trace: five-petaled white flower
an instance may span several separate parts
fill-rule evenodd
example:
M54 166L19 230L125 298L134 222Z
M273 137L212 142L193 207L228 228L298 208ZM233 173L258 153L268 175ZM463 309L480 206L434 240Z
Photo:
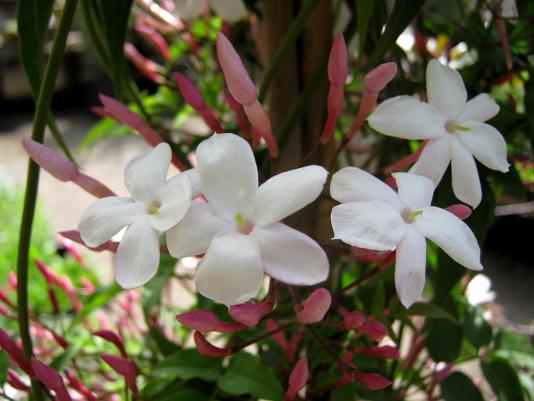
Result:
M327 256L320 246L311 238L279 221L314 201L321 192L327 177L326 169L318 166L308 166L279 174L269 179L258 188L258 175L252 150L245 140L233 134L215 134L198 146L196 154L198 175L202 192L209 203L193 202L188 212L182 221L167 232L167 244L170 254L177 258L205 254L196 273L196 285L199 292L209 298L227 305L242 303L256 296L263 282L264 273L279 281L295 285L314 285L326 279L329 269Z
M398 194L386 184L367 172L353 167L346 167L334 174L331 185L331 196L342 204L332 208L331 219L335 237L350 245L368 249L384 251L396 249L395 285L401 301L407 308L418 299L423 291L425 280L426 250L426 238L430 239L458 263L469 269L481 270L480 251L476 238L468 226L453 214L447 211L430 205L435 187L432 181L425 177L408 173L393 173L398 189Z
M483 122L492 118L498 113L499 107L489 95L481 94L467 102L467 93L461 75L456 71L433 60L428 64L426 74L428 104L409 96L400 96L389 99L380 104L368 119L370 125L376 130L386 135L408 139L428 139L426 146L410 172L429 177L437 186L450 162L452 170L452 187L457 198L473 207L481 202L482 192L474 157L489 168L503 172L508 172L507 152L505 140L495 128Z
M183 19L191 19L199 17L209 6L224 20L230 22L234 22L242 18L246 15L246 9L242 0L174 0L175 2L177 14Z
M153 277L157 271L160 257L159 234L173 227L184 217L191 203L191 184L187 174L180 174L165 182L171 158L171 150L168 144L161 143L147 154L137 156L127 164L124 174L125 184L133 198L117 196L105 197L94 202L84 213L79 224L79 231L84 242L91 247L97 247L107 241L125 227L127 227L118 247L115 265L115 279L121 286L128 289L143 285Z

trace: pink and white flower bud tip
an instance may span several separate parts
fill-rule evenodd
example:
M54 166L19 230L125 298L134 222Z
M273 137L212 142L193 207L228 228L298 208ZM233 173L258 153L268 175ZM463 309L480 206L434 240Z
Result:
M396 64L392 62L381 64L365 75L364 81L365 89L371 92L377 93L384 89L385 86L393 79L396 74L397 70Z
M312 324L320 322L324 317L328 311L331 305L332 299L330 292L323 288L319 288L312 292L312 293L305 302L303 307L298 306L294 307L301 310L296 310L297 319L300 323L307 324Z

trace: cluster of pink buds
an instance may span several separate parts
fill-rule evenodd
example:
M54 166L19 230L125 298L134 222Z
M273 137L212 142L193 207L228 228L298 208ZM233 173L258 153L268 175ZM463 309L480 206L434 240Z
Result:
M41 273L47 282L48 287L49 297L55 313L59 313L59 306L57 302L57 296L54 289L58 288L61 289L69 299L75 309L80 311L82 304L77 295L73 284L67 276L59 276L55 271L40 260L36 260L35 263Z

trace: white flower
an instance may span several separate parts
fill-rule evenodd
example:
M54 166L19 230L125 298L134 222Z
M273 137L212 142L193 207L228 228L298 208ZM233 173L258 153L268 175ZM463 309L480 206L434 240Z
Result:
M467 93L461 77L456 71L433 60L428 64L426 75L428 104L409 96L400 96L389 99L380 104L368 119L370 125L376 130L386 135L408 139L429 139L418 161L409 172L429 177L437 186L450 162L452 170L452 187L457 198L473 207L480 203L482 195L480 182L474 158L489 168L503 172L508 171L507 152L505 140L497 130L484 122L497 114L500 108L488 94L481 94L467 102Z
M234 22L242 18L246 15L246 9L242 1L243 0L175 0L176 10L177 14L183 19L191 19L199 17L209 6L224 20L230 22Z
M125 184L131 194L132 198L117 196L105 197L94 202L84 213L80 221L78 229L84 242L90 247L97 247L110 239L122 229L127 227L118 247L115 265L115 279L123 287L129 289L143 285L153 277L157 271L160 256L159 243L159 233L168 230L179 222L186 213L191 203L191 185L187 174L180 174L165 182L171 158L170 145L161 143L150 152L136 157L127 164L124 174Z
M333 177L331 185L331 196L342 204L332 208L331 219L335 237L350 245L375 250L384 251L396 249L395 283L400 300L407 308L419 298L423 290L425 281L426 249L426 238L431 240L457 262L467 268L475 270L483 269L480 263L480 249L474 235L467 225L454 215L445 210L430 205L435 185L427 177L406 173L393 174L398 187L398 194L386 184L365 171L352 167L347 167L337 172Z
M496 293L493 291L491 291L491 281L489 277L483 274L477 274L470 280L466 288L465 294L469 304L476 306L482 304L494 301L496 297Z
M309 166L282 173L269 179L258 188L258 175L252 150L246 141L234 134L215 134L197 147L197 167L202 192L209 203L193 202L189 211L179 224L167 232L167 245L172 256L178 258L206 253L196 272L196 285L199 292L209 298L227 305L242 303L256 296L263 282L264 273L279 281L295 285L313 285L326 279L329 269L328 260L325 253L317 243L309 237L279 221L307 205L317 198L322 191L327 175L326 170L318 166Z

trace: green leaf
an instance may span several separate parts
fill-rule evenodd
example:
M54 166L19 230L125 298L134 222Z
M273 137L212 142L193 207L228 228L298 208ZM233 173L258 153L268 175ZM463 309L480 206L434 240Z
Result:
M528 337L515 333L502 330L496 337L494 354L502 358L507 360L516 365L528 369L534 369L534 347L532 346Z
M520 401L525 399L519 379L516 372L507 360L495 357L491 357L488 361L481 361L481 367L484 375L490 384L499 401Z
M426 0L396 0L392 11L386 23L386 27L384 32L380 37L372 54L369 61L369 66L372 67L380 63L386 53L391 49L398 37L416 16L424 4Z
M374 9L375 0L359 0L356 2L357 12L357 16L358 22L357 22L360 44L360 58L363 53L365 48L366 38L369 25Z
M2 351L0 351L0 387L4 387L3 386L6 380L7 374L7 370L10 366L11 365L9 356L6 352Z
M479 389L475 386L470 378L461 372L452 372L441 384L441 397L446 401L456 401L460 400L465 401L485 401Z
M408 314L414 316L423 316L427 318L442 319L446 319L456 324L456 318L449 312L441 307L434 304L428 303L423 303L419 302L412 305L407 311Z
M34 96L38 95L43 71L44 55L44 49L46 42L49 21L53 10L54 0L18 0L17 27L21 63L26 74L32 92Z
M98 290L94 293L90 299L78 313L69 326L67 332L71 331L74 328L84 319L91 313L95 310L109 302L113 298L123 290L118 284L114 283L113 284Z
M453 362L458 356L460 351L462 339L462 332L460 327L456 324L448 320L442 319L429 319L427 323L428 334L426 342L429 354L434 361L438 362L442 361L447 362Z
M143 314L147 317L151 314L152 308L159 302L164 287L171 276L173 275L174 271L175 260L168 254L162 254L157 274L143 287Z
M483 315L481 308L471 307L471 306L466 309L465 314L463 328L466 339L473 345L478 348L490 344L492 337L492 327L486 320Z
M269 400L278 401L283 399L284 393L282 386L271 369L261 364L260 360L256 357L245 352L241 352L230 359L230 363L224 374L217 379L217 384L220 389L232 395L240 395L249 394L256 397Z
M157 401L208 401L210 397L198 391L189 389L185 389L179 391L165 394L165 393L158 395Z
M82 345L78 343L73 343L62 353L53 360L50 366L56 370L60 371L67 367L74 357L81 351Z
M179 378L185 380L196 378L202 379L208 381L214 381L218 379L221 373L222 360L217 358L212 358L201 355L196 349L188 349L179 351L175 353L153 367L150 372L151 375L160 378Z
M382 316L385 306L385 288L384 281L380 281L377 286L373 294L371 313L375 316Z

